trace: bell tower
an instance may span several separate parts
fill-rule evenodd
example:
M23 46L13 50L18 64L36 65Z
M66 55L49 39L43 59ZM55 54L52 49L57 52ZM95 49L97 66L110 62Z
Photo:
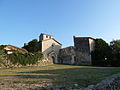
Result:
M50 39L54 38L53 37L52 35L49 35L41 33L39 37L39 41Z

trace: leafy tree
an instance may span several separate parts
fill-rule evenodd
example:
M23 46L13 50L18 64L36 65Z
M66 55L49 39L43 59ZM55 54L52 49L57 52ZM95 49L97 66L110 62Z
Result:
M110 42L110 45L114 53L119 53L120 51L120 40L114 40Z
M24 48L28 51L33 53L39 51L39 44L37 43L39 43L37 39L34 39L28 43L29 44L23 47Z
M120 66L120 40L114 40L110 42L110 45L112 49L112 56L111 65L114 66Z
M110 63L111 56L110 58L111 53L111 49L109 45L102 39L96 39L95 42L95 49L92 53L92 61L93 65L98 65L103 66L111 64Z

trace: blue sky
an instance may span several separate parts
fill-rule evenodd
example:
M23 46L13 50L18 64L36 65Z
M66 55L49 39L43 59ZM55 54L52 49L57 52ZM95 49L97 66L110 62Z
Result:
M63 47L69 46L73 45L73 35L82 37L83 36L85 37L102 38L108 42L109 42L114 39L120 39L120 0L0 0L0 44L9 44L17 46L22 47L24 43L29 41L33 39L38 39L40 33L45 33L53 35L55 38L57 40L63 44Z

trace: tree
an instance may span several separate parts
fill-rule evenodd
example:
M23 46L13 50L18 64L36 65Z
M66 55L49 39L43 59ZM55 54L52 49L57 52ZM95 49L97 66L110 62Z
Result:
M111 56L110 58L111 54L111 49L109 45L102 39L96 39L95 42L95 49L92 53L92 61L93 65L98 65L103 66L111 64L110 63Z
M120 40L114 40L110 42L110 45L114 53L119 53L120 49Z
M114 40L110 42L110 45L112 49L112 58L111 65L114 66L120 66L120 40Z
M39 44L37 43L39 43L37 39L34 39L27 44L29 45L26 45L22 48L24 48L28 51L33 53L39 51Z

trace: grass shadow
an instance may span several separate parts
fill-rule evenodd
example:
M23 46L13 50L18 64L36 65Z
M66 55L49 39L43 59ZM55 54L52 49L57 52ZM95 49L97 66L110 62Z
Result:
M67 87L71 86L72 87L75 85L73 84L78 84L79 87L85 87L91 84L95 84L100 81L113 74L120 72L120 69L113 68L103 67L91 67L87 66L87 68L85 67L80 67L82 68L78 67L70 68L58 69L58 68L51 70L47 69L49 70L39 70L24 72L20 72L18 73L24 74L26 75L18 75L15 77L21 78L25 78L40 79L48 79L52 81L53 85L62 85Z

